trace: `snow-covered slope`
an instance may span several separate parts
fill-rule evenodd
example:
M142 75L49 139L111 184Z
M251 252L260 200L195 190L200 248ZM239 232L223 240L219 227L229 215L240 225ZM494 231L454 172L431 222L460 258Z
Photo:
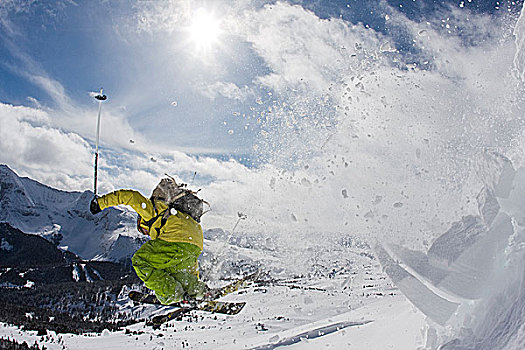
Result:
M24 232L39 235L47 239L58 243L61 248L68 250L87 260L92 259L118 261L127 259L143 242L144 238L135 229L135 215L126 209L109 209L94 217L89 211L89 203L93 196L93 192L67 192L54 189L27 178L20 177L5 165L0 165L0 222L6 222Z
M403 296L389 297L358 302L346 308L340 306L347 299L344 294L328 296L315 291L289 290L285 288L268 288L265 293L248 290L246 294L229 298L247 301L247 307L237 316L212 315L201 312L196 312L180 321L173 321L157 330L148 327L142 322L117 332L104 331L99 335L89 334L84 335L58 334L49 330L45 337L37 336L36 332L22 332L18 328L7 325L0 325L0 337L6 337L30 344L37 343L51 350L68 349L91 349L98 348L110 350L123 349L193 349L197 350L276 349L346 349L365 350L388 349L406 350L422 348L421 330L424 325L424 317L410 305ZM318 305L307 301L319 299L325 300ZM147 307L142 311L163 312Z
M100 336L86 335L58 335L50 331L45 339L30 331L23 331L4 324L0 326L0 335L31 343L37 342L49 349L70 348L84 349L98 347L107 349L134 348L175 348L181 346L197 349L270 349L283 347L298 348L315 348L329 346L340 348L351 346L362 349L382 347L390 347L395 349L414 348L422 344L421 329L424 323L422 314L410 305L383 273L369 246L364 242L345 233L328 235L321 241L303 241L304 250L276 244L271 238L239 231L233 233L218 228L205 231L205 252L201 258L201 275L212 287L227 283L226 279L241 275L256 268L263 268L275 282L256 287L228 296L226 300L242 300L248 303L240 315L233 317L195 312L181 321L170 322L159 330L154 330L141 322L120 332L103 332ZM85 258L95 257L115 260L135 250L134 216L125 210L108 210L94 217L87 211L92 192L72 193L58 191L26 178L20 178L5 166L1 166L0 203L2 207L2 220L24 230L50 238L60 239L60 246L66 246ZM120 312L139 319L166 312L166 307L133 305L127 296L130 286L122 291L116 302ZM80 263L73 267L79 279L95 276ZM399 335L388 337L379 336L385 332Z
M282 349L416 349L423 344L422 329L425 325L423 314L416 309L395 289L384 275L376 261L365 256L355 255L356 257L343 273L336 273L330 276L307 276L292 278L279 278L272 283L254 286L224 298L225 301L244 301L248 304L237 316L230 316L200 312L193 312L179 320L170 321L157 330L140 322L117 332L105 331L97 335L89 334L81 335L48 333L47 337L38 337L35 332L20 331L12 326L0 325L0 336L6 336L33 344L35 341L49 349L90 349L94 348L115 349L129 348L168 349ZM134 305L127 297L128 290L123 290L116 302L120 306L119 312L132 314L137 320L168 312L171 308L148 305ZM231 262L237 259L259 261L263 255L257 248L222 247L217 241L207 241L210 250L216 253L223 251ZM280 265L268 255L265 263L270 269Z

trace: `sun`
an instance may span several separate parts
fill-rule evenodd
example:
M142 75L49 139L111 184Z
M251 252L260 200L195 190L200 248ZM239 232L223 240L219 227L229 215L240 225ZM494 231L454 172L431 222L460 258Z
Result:
M209 12L202 8L195 11L189 27L188 26L189 38L190 40L200 52L209 50L218 43L221 32L220 21L214 14Z

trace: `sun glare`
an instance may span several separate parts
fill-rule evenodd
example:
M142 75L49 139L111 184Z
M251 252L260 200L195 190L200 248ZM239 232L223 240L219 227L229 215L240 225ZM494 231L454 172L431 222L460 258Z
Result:
M218 42L219 36L221 31L220 26L220 21L212 14L203 9L198 9L195 13L190 26L188 29L189 31L191 40L199 50L207 50L209 49Z

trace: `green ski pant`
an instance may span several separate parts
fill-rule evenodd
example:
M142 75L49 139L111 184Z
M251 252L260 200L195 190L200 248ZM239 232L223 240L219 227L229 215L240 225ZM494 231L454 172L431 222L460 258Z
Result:
M132 264L139 278L144 282L146 287L154 291L157 298L161 303L165 305L183 300L185 294L192 297L203 297L206 285L198 279L198 263L197 259L201 252L198 246L187 243L169 242L159 239L147 241L140 249L138 249L132 258Z

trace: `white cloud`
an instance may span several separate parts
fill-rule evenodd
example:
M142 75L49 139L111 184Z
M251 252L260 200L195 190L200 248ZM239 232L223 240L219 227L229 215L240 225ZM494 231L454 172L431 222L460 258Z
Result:
M521 81L525 84L525 11L522 11L515 28L513 32L515 36L515 43L517 50L514 59L514 64L516 71L516 73Z
M136 17L133 19L133 23L129 23L133 28L137 28L139 31L152 32L172 32L180 29L181 23L185 23L189 21L193 5L193 1L189 0L184 0L180 1L165 1L161 2L153 1L147 1L137 2L136 6L138 9Z
M180 152L151 153L103 147L100 151L99 168L99 193L106 193L117 188L133 188L149 196L156 183L167 173L187 183L194 189L203 188L201 195L211 203L213 211L205 216L205 227L229 227L235 220L237 212L247 208L265 213L279 211L279 207L271 207L274 198L260 195L269 182L268 173L248 168L234 161L222 161L207 157L196 158ZM2 121L0 132L0 163L5 163L22 176L27 176L54 187L70 191L92 189L93 183L93 148L80 135L70 132L65 132L50 125L50 112L28 107L0 104L0 117ZM257 230L256 222L252 221L253 229Z
M70 111L74 110L73 104L71 100L69 99L63 86L61 83L53 79L43 75L34 75L30 72L24 73L28 79L30 81L47 93L57 105L61 109L66 111Z
M15 36L19 33L19 28L15 25L12 22L9 18L10 13L18 13L16 14L27 12L32 7L32 2L25 1L21 0L4 0L0 2L0 26L3 30L4 33L10 36Z
M217 82L210 85L204 86L200 86L197 90L205 96L212 100L216 99L219 96L223 96L223 97L241 102L245 102L249 97L254 95L252 89L247 86L242 87L242 88L233 83L229 82Z
M92 189L93 164L94 149L82 136L72 132L65 132L51 125L50 112L29 107L0 104L0 117L2 121L0 132L0 163L5 163L21 174L58 188L68 190ZM133 188L142 190L147 196L158 180L166 173L178 177L187 182L191 182L194 172L197 172L197 183L203 184L215 181L237 181L248 176L250 170L235 161L222 162L216 159L205 157L196 158L181 152L162 151L153 155L145 151L133 151L117 148L104 147L100 150L99 169L100 192L106 192L118 188Z
M97 109L95 102L88 110L71 99L67 90L62 83L49 75L41 64L34 59L32 55L20 47L12 36L4 39L3 43L13 57L17 59L17 64L2 62L11 72L23 77L46 93L52 101L52 106L43 106L42 103L31 97L27 99L39 109L47 110L47 128L53 128L80 135L84 138L93 140L95 136L96 115ZM104 103L102 120L101 137L103 144L126 148L130 147L129 140L132 139L143 144L148 144L143 139L141 133L134 130L129 124L125 115L119 108L112 108L111 103ZM75 4L69 1L54 3L55 7L48 4L30 3L12 0L0 5L0 19L5 18L7 22L13 13L29 12L41 7L54 12ZM26 34L17 32L17 35Z
M317 93L325 91L337 76L337 72L349 62L348 57L354 55L358 59L358 47L375 50L379 47L378 34L370 30L366 30L359 25L352 25L340 19L321 19L315 14L298 5L294 6L281 2L266 6L262 10L247 13L242 20L244 25L238 34L252 44L255 51L261 56L272 71L270 75L259 77L260 84L282 93L292 89L299 89L303 91L312 90Z
M48 111L47 120L49 127L62 129L80 135L85 138L93 140L95 138L97 107L94 98L92 108L81 107L69 97L68 92L60 82L50 77L40 65L30 55L23 51L11 42L5 42L11 53L20 60L21 65L17 66L10 65L9 68L15 73L25 78L46 93L53 102L54 106L44 106L38 101L31 97L27 97L31 103L35 104L38 109L43 108ZM129 124L123 111L118 108L112 108L104 103L101 122L101 139L104 144L127 148L130 147L129 140L132 139L146 145L141 134L133 129Z
M54 128L49 125L50 118L47 112L33 108L0 104L0 116L2 120L2 126L0 130L0 162L5 163L25 175L29 175L45 183L63 189L79 188L79 179L89 176L91 168L87 160L93 157L88 143L78 135L70 132L64 132Z
M500 26L500 19L453 9L431 24L414 22L391 8L393 38L358 25L353 25L340 19L323 19L299 6L279 2L245 13L238 34L250 43L272 73L257 78L256 82L274 91L278 97L261 118L261 150L271 155L270 160L291 171L306 166L305 184L317 182L322 191L299 189L287 182L289 188L296 188L291 198L300 198L299 193L315 201L304 200L295 205L296 217L322 212L324 227L344 229L342 223L347 222L354 232L382 232L385 226L402 237L413 236L412 232L406 234L407 217L416 231L435 232L446 228L446 222L475 209L471 199L483 183L483 174L477 171L486 149L511 154L513 145L521 133L519 110L523 108L519 98L521 92L512 74L515 45ZM381 45L388 41L395 42L397 33L404 33L407 43L413 39L413 53L409 57L399 53L381 51ZM371 202L377 195L384 199L377 207ZM346 201L340 198L342 188L350 194ZM403 209L392 208L392 203L404 202ZM318 200L330 192L334 199ZM315 227L310 219L308 229ZM278 206L283 213L289 209ZM289 177L300 182L296 175Z

